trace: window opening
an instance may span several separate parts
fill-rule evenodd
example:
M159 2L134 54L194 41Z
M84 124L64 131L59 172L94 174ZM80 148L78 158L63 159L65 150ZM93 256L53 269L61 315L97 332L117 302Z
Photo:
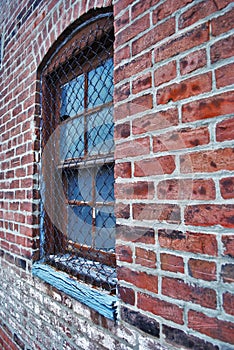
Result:
M42 126L41 130L42 148L41 192L42 200L41 251L41 260L93 285L100 286L114 293L116 281L115 264L115 225L116 221L114 213L114 146L113 135L114 131L113 116L113 35L112 18L111 14L105 14L85 25L60 48L43 69L42 76Z

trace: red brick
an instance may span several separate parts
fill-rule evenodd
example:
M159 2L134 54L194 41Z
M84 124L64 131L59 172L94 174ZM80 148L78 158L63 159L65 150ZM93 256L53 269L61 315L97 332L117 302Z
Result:
M195 259L191 258L190 260L189 258L188 265L189 275L195 278L204 280L209 281L215 281L216 279L216 266L215 262L208 261L204 260Z
M138 293L138 299L137 306L141 309L152 313L165 319L170 320L178 324L183 324L183 309L179 307L178 306L168 302L146 294L140 293Z
M131 176L131 163L129 162L125 162L127 163L116 163L115 166L115 178L119 178L117 177L124 178L130 178Z
M221 273L222 279L224 283L232 283L233 285L234 281L234 264L230 263L225 263L227 264L223 264L221 269Z
M136 304L135 303L135 293L133 289L121 286L118 286L118 295L121 300L125 303L132 305Z
M124 122L126 123L120 124L115 125L115 127L114 136L115 140L126 138L130 136L130 123L128 122Z
M148 0L148 1L141 2L143 1L139 1L133 6L132 7L132 18L134 19L139 15L140 15L151 8L151 7L156 5L160 0Z
M177 74L176 69L176 61L172 61L167 64L162 66L160 66L155 70L154 74L154 78L155 86L158 86L175 78Z
M142 155L146 155L149 154L150 150L150 142L149 137L144 137L146 138L141 138L131 141L121 143L116 145L115 154L115 158L118 159L122 159L128 157L134 157Z
M149 13L146 14L146 15L137 20L133 22L128 26L120 32L117 32L116 36L115 34L115 46L117 47L122 45L126 43L135 37L140 33L144 32L146 29L150 27L150 20Z
M130 58L130 49L129 45L127 45L117 51L117 49L115 50L114 55L114 67L115 67L122 62L122 61Z
M114 21L115 33L118 33L119 29L120 30L129 23L129 11L125 11L127 12L124 12L124 14L122 14L119 18ZM118 45L117 43L117 46L115 42L115 44L117 47Z
M210 141L209 131L207 127L200 127L195 129L186 128L165 133L158 136L153 137L153 151L154 153L158 152L167 151L177 150L185 148L193 148L197 146L208 144Z
M232 29L233 29L233 23L234 13L234 9L232 8L231 10L222 15L211 20L211 24L212 30L211 28L212 34L213 36L217 36L226 32Z
M217 69L215 72L216 80L216 85L218 88L234 84L234 63L232 63Z
M114 10L114 14L115 16L121 12L121 11L125 9L135 1L133 0L119 0L119 1L115 3Z
M228 140L233 140L234 138L234 118L228 118L230 119L226 119L218 123L216 127L216 140L220 142Z
M199 205L187 206L185 210L185 222L187 225L202 226L208 226L221 225L222 227L233 228L234 226L234 205L226 205L204 204Z
M173 156L164 156L160 157L152 157L149 159L138 161L135 162L135 169L134 176L137 177L141 177L154 175L171 174L175 170L176 164L175 166L175 161Z
M232 294L228 292L227 291L224 295L223 293L223 307L226 313L231 315L234 316L234 294Z
M152 87L152 80L151 73L148 73L146 74L136 78L132 83L132 93L135 94L136 94L147 89Z
M232 177L227 177L229 178L224 178L220 180L220 190L221 194L224 199L230 199L234 198L234 178Z
M158 289L158 277L154 275L148 274L145 272L135 271L125 267L118 267L117 270L118 279L119 281L124 280L124 281L132 284L139 288L141 288L152 292L157 293Z
M232 0L216 0L215 2L218 9L219 10L223 9L225 7L231 3L232 3Z
M170 297L177 299L191 302L208 308L215 309L217 304L216 301L216 295L215 291L209 288L204 288L196 286L191 285L184 282L184 280L164 277L162 279L162 293Z
M198 95L210 91L212 87L212 78L210 72L205 74L199 75L186 80L181 81L180 83L175 83L171 85L162 88L157 91L157 104L166 104L171 101L176 101L188 98L189 97Z
M184 75L192 72L196 70L205 66L206 66L207 62L206 51L205 49L202 49L191 53L184 57L180 60L180 71L182 75Z
M140 203L138 204L133 204L133 219L140 220L154 220L161 222L166 221L164 222L175 223L180 223L180 211L179 206L178 206L174 204L162 204L150 203L148 204Z
M120 102L128 98L130 94L130 84L131 83L127 82L118 87L115 87L114 92L114 103Z
M217 10L215 4L213 0L207 0L205 1L198 3L200 4L195 4L195 5L184 12L182 14L179 18L179 29L184 28L193 24L201 19L206 17L208 16Z
M215 185L213 179L199 179L195 180L191 179L172 179L168 180L164 180L159 182L157 189L158 197L159 199L182 200L186 199L197 200L208 200L215 199Z
M178 256L166 253L161 253L160 256L161 265L161 269L164 270L172 272L176 272L184 273L184 263L183 258Z
M131 226L117 225L116 235L118 236L116 238L120 240L142 243L147 244L155 244L155 233L153 229L151 228L144 227L138 226Z
M205 334L210 337L216 339L232 344L234 344L234 327L232 323L219 319L211 317L209 317L203 313L190 310L188 314L188 327L203 334Z
M222 149L192 153L185 155L180 156L181 168L181 173L207 172L214 172L222 170L234 170L234 149L226 148L227 149Z
M208 29L208 25L207 24L203 24L199 26L181 35L181 34L176 37L176 38L169 40L165 43L155 49L155 62L159 62L170 57L174 57L174 56L187 50L197 46L205 42L209 39Z
M153 182L139 181L138 182L130 183L116 183L115 186L115 197L119 199L127 199L125 200L134 199L153 199L154 197L154 184Z
M132 252L131 247L130 247L126 245L116 245L116 256L117 260L123 261L131 263L133 262L132 256Z
M170 19L158 25L136 40L132 42L132 52L133 56L137 55L138 54L144 50L149 48L153 46L165 38L169 37L173 34L175 33L175 20L174 18L170 18Z
M226 58L232 57L234 53L233 46L234 48L234 36L228 36L230 37L226 38L220 40L211 46L210 53L211 58L211 62L214 63Z
M142 55L119 67L114 71L114 80L115 84L136 74L152 66L152 60L151 56L152 56L151 52L146 52L148 53L142 54Z
M155 252L151 250L145 249L138 247L136 247L135 250L135 256L136 254L135 263L138 264L139 264L146 267L152 268L156 268L156 254Z
M188 231L184 233L180 231L160 229L158 232L159 239L159 243L161 247L177 251L191 252L197 254L204 254L212 256L217 256L218 252L218 249L216 237L214 234L203 233L191 232Z
M234 235L223 235L222 237L222 241L224 250L224 254L227 255L228 255L234 258Z
M171 126L175 126L178 125L178 111L176 108L172 108L165 111L162 111L150 114L140 118L134 119L132 125L133 134L142 134L150 131L154 131L166 128Z
M187 4L192 2L192 0L184 0L176 1L172 0L168 0L156 8L153 12L153 22L154 24L164 19L175 12L179 9L187 5Z
M153 98L151 94L145 94L147 95L140 96L128 102L126 102L116 107L115 106L114 115L114 119L116 120L120 120L127 117L127 116L136 115L134 114L145 112L153 108Z
M121 203L116 203L115 206L115 215L117 218L128 219L130 216L130 208L129 204Z

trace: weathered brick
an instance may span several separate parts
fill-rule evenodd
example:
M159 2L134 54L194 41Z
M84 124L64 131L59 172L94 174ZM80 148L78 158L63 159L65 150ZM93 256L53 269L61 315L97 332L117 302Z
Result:
M226 65L219 68L215 71L216 83L216 85L218 88L234 84L234 63L232 63L227 65Z
M200 226L209 226L220 225L223 227L231 228L234 227L234 205L228 204L230 205L201 204L197 205L193 205L185 207L185 223L189 225Z
M213 36L217 36L230 30L233 29L233 25L234 9L232 8L224 14L211 20L212 34Z
M121 311L121 316L123 320L149 334L155 337L159 337L160 328L159 327L159 323L155 320L152 318L130 309L122 306Z
M148 159L137 161L134 163L135 165L134 177L141 177L155 175L170 174L174 171L176 167L174 157L172 156L164 156L160 157L152 157Z
M155 268L156 266L156 254L154 251L138 247L136 247L135 250L135 263L147 267L151 268Z
M227 177L229 178L224 178L220 180L220 190L221 194L224 199L230 199L234 198L234 178L232 177Z
M131 247L130 247L126 245L116 245L116 256L118 260L128 262L130 263L133 262L132 255L132 251Z
M157 92L157 104L166 104L171 101L176 101L188 98L189 97L194 96L210 91L212 87L212 81L210 72L205 74L199 75L183 81L179 83L175 83L160 89Z
M159 237L159 243L161 247L170 249L170 250L190 252L197 254L197 253L202 254L206 254L212 256L217 256L218 251L218 247L216 237L214 234L203 233L191 232L186 232L184 233L180 231L175 230L171 230L159 229L158 233Z
M145 34L139 38L132 42L132 52L133 56L137 55L138 54L143 50L147 48L153 47L154 45L165 38L170 36L175 33L175 18L171 18L166 21L156 26Z
M166 1L157 7L153 12L153 22L154 24L164 19L175 12L179 9L183 7L192 2L192 0L182 0L178 1L170 0L166 0Z
M222 238L222 240L224 252L225 255L230 255L228 256L234 257L234 235L223 235Z
M138 293L137 306L141 309L145 311L151 312L151 313L164 318L165 319L173 321L178 324L183 324L183 309L172 303L162 300L159 299L143 293Z
M190 8L186 11L181 14L179 18L179 29L184 28L188 26L190 26L195 23L201 19L206 17L216 11L216 6L214 1L212 0L208 0L201 2L198 4L194 4L194 6Z
M226 148L227 149L222 149L192 153L180 156L181 171L182 173L207 172L216 172L222 170L234 170L234 149Z
M208 308L215 309L217 305L216 298L216 292L209 288L195 286L184 282L183 280L166 277L162 277L162 293L173 298L186 301L190 301L194 303Z
M147 73L143 75L140 75L142 76L136 78L132 83L132 93L135 94L136 94L147 89L152 87L152 80L151 73Z
M226 38L220 40L211 46L210 50L211 62L214 63L219 61L222 59L228 58L233 56L234 38L234 36L228 36L230 37Z
M234 294L232 294L228 292L227 291L224 295L223 293L223 307L226 313L231 315L234 316Z
M158 86L164 83L168 82L176 77L177 74L176 69L176 61L172 61L162 66L160 64L159 67L155 70L154 75L154 80L155 86Z
M115 166L115 178L119 178L117 177L124 178L130 178L131 176L131 164L130 162L126 162L124 163L116 163Z
M180 346L193 350L203 349L210 350L218 350L218 346L215 345L209 342L202 339L198 338L193 335L188 334L185 332L179 329L173 328L169 326L165 325L164 324L162 330L165 337L166 341L175 346Z
M155 242L155 233L153 229L151 228L144 227L138 226L130 226L118 225L116 235L118 236L115 238L126 241L139 242L147 244L154 244Z
M116 145L115 154L116 159L122 159L128 157L135 157L137 156L149 154L150 148L150 142L149 137L143 137L145 138L140 138L130 141L121 143Z
M178 125L178 113L177 109L173 108L172 108L165 111L158 112L147 115L143 117L137 118L134 119L132 125L133 134L137 135L138 134L142 134L147 132L152 131L158 130Z
M194 277L195 278L204 280L209 281L215 281L216 279L216 266L215 262L208 261L204 260L190 258L188 262L188 268L190 276Z
M180 71L182 75L184 75L192 72L200 68L204 67L207 63L206 51L205 49L201 49L201 50L196 51L188 54L187 56L183 57L180 61Z
M178 205L172 204L157 204L153 203L147 204L141 203L143 204L133 204L133 218L137 220L156 220L160 222L164 222L163 221L171 223L180 223L181 218L180 217L180 209Z
M144 272L136 271L130 269L126 267L118 267L117 269L117 273L119 281L124 280L124 281L134 285L139 288L150 291L156 293L157 293L158 289L158 278L156 275L152 275Z
M206 144L208 144L210 140L209 131L207 127L200 127L192 129L188 128L180 129L174 131L165 133L158 136L153 137L153 149L154 153L158 152L176 150L186 148L191 148Z
M123 199L153 199L154 195L154 186L153 182L139 181L138 182L130 183L116 183L115 186L115 194L116 198Z
M220 142L228 140L233 140L234 136L234 118L228 118L230 119L226 119L218 123L216 127L216 140Z
M232 323L219 319L211 317L208 316L200 312L190 310L188 314L188 327L199 332L207 335L212 338L217 339L219 339L230 344L234 344L234 327Z
M135 4L132 7L132 17L133 19L137 17L139 15L150 9L153 6L157 4L160 0L148 0L147 2L143 2L139 1Z
M133 289L127 287L119 286L118 287L118 294L120 298L123 302L127 304L134 305L135 303L135 293Z
M184 273L184 263L183 258L178 256L166 253L161 253L160 256L161 265L161 269L164 270L172 272L177 272Z
M224 282L227 283L233 283L234 281L234 264L228 263L223 265L221 271L221 275L222 277Z
M181 35L179 35L175 38L168 41L157 48L155 50L155 62L159 62L170 57L173 57L180 53L197 46L205 42L209 39L208 31L208 27L207 24L203 24Z
M199 179L195 180L189 179L173 179L169 180L163 180L158 183L157 189L158 199L164 199L181 200L185 199L198 200L206 200L215 199L216 194L214 181L211 179Z

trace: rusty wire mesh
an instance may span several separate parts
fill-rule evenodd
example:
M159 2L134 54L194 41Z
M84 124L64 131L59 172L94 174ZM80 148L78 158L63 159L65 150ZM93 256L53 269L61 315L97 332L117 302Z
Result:
M113 97L113 42L112 15L105 14L81 24L79 30L75 33L70 33L46 64L41 74L42 106L41 146L42 150L41 175L41 196L42 200L41 217L41 259L45 262L91 284L101 286L114 292L116 280L115 271L115 226L114 203L114 186Z

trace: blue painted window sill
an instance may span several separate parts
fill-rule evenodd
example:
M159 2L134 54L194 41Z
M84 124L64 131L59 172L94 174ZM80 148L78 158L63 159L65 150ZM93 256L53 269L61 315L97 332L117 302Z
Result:
M116 320L117 312L117 297L111 295L106 292L95 289L87 285L72 278L64 272L59 271L48 265L40 261L33 263L32 272L33 276L39 277L41 279L54 287L84 304L95 310L102 315L112 320Z

